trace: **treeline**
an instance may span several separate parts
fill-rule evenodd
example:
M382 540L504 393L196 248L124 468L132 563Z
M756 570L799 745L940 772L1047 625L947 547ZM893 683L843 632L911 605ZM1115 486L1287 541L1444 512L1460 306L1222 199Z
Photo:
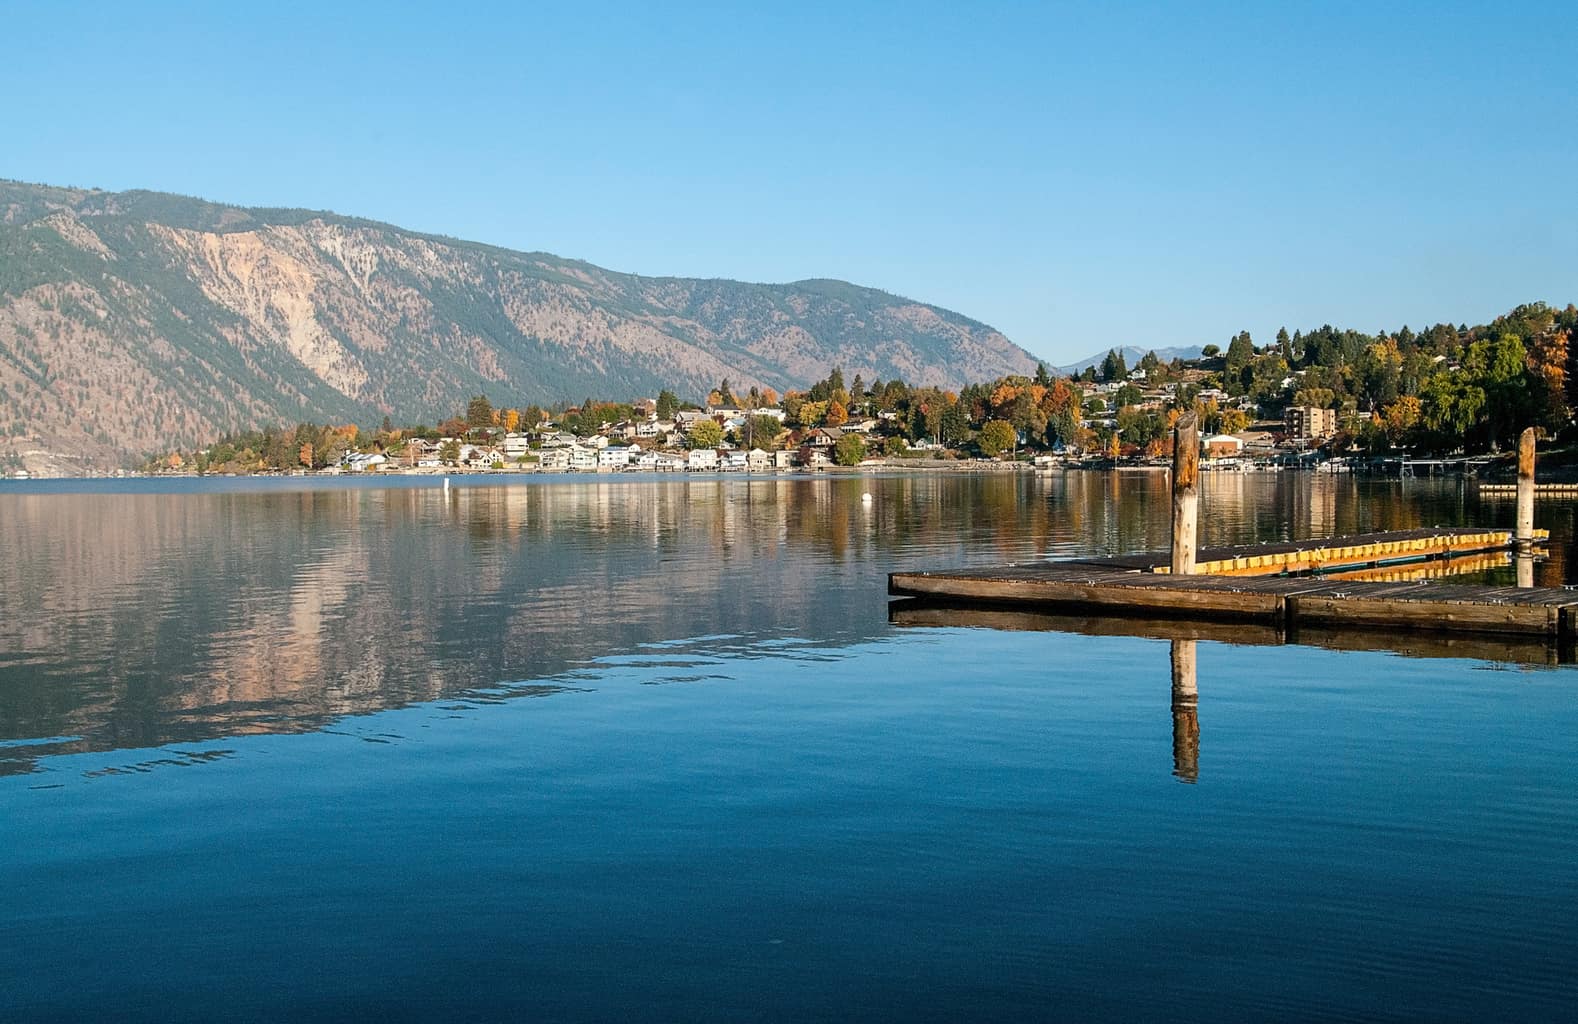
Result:
M735 386L725 379L700 402L683 400L666 388L654 400L658 420L705 406L741 409L745 426L722 440L764 447L796 442L807 430L875 420L869 433L884 454L900 454L917 443L992 455L1019 448L1159 454L1179 409L1195 408L1208 432L1237 432L1250 425L1246 404L1263 418L1279 419L1288 405L1336 409L1340 426L1334 449L1476 451L1507 445L1524 426L1538 425L1551 437L1571 436L1578 399L1578 355L1569 343L1578 324L1578 306L1559 309L1534 302L1478 327L1439 324L1417 334L1408 328L1371 334L1325 326L1307 333L1279 331L1273 342L1258 346L1247 331L1232 336L1225 347L1206 345L1199 360L1163 362L1152 351L1140 360L1133 375L1116 347L1102 362L1072 377L1053 376L1043 364L1033 376L1008 376L955 391L892 380L847 379L839 367L804 391ZM413 438L482 440L552 424L557 429L585 437L646 414L633 402L588 397L577 405L496 408L485 396L475 396L464 410L436 425L395 426L386 418L377 429L307 423L228 434L204 451L153 457L146 467L233 472L324 468L351 451L392 450ZM1221 390L1226 400L1201 400L1206 389ZM781 408L783 421L755 411Z
M1443 452L1461 449L1472 452L1507 446L1525 426L1537 426L1554 438L1571 433L1576 394L1571 338L1578 327L1578 306L1558 310L1543 303L1525 304L1483 326L1438 324L1417 334L1408 327L1371 334L1325 326L1306 334L1281 330L1273 343L1258 348L1246 332L1233 338L1225 353L1206 350L1205 365L1217 370L1224 391L1248 396L1265 410L1278 411L1288 405L1337 409L1344 433L1337 442L1377 451L1391 448Z

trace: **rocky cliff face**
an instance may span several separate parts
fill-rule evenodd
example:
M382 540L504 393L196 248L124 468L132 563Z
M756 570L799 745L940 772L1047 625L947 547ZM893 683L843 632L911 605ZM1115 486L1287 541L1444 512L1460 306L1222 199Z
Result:
M741 386L804 387L840 364L847 374L950 386L1034 368L1034 359L988 326L941 309L835 280L780 285L633 276L540 253L523 253L407 232L391 226L309 211L240 209L155 192L107 193L0 182L0 452L54 451L102 465L157 448L202 441L230 428L307 420L374 424L387 414L398 422L435 421L480 392L503 404L649 395L663 387L698 397L724 377Z

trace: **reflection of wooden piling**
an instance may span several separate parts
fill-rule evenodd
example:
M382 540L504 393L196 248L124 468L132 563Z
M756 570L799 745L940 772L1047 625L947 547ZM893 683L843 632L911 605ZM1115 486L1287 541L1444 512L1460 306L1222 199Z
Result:
M1516 586L1521 589L1532 589L1534 585L1534 557L1530 554L1524 553L1516 556Z
M1174 427L1173 480L1173 510L1170 571L1174 574L1194 574L1196 566L1198 503L1199 446L1197 419L1193 410L1182 413Z
M1185 783L1198 782L1199 768L1199 731L1196 656L1196 640L1172 640L1171 645L1173 744L1173 774Z
M1532 543L1534 536L1535 451L1535 429L1529 426L1520 435L1518 450L1518 467L1515 540L1520 549L1527 549Z

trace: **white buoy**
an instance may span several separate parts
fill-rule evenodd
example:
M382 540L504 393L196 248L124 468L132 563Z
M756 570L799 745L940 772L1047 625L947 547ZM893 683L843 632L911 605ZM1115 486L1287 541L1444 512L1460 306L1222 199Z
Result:
M450 489L450 479L446 476L443 480L443 491L447 494Z
M873 497L869 491L862 494L862 503L868 505L873 502Z

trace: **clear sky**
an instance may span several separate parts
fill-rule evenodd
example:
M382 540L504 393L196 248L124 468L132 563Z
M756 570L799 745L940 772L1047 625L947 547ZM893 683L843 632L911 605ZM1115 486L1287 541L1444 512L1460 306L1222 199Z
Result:
M1578 302L1578 16L1569 4L1243 4L735 3L166 4L25 3L7 8L0 85L4 123L0 177L114 189L150 188L245 204L325 208L433 232L576 257L621 271L776 281L836 276L949 307L996 326L1029 350L1056 363L1115 345L1223 344L1240 328L1267 342L1279 326L1414 327L1443 320L1481 322L1522 301Z

